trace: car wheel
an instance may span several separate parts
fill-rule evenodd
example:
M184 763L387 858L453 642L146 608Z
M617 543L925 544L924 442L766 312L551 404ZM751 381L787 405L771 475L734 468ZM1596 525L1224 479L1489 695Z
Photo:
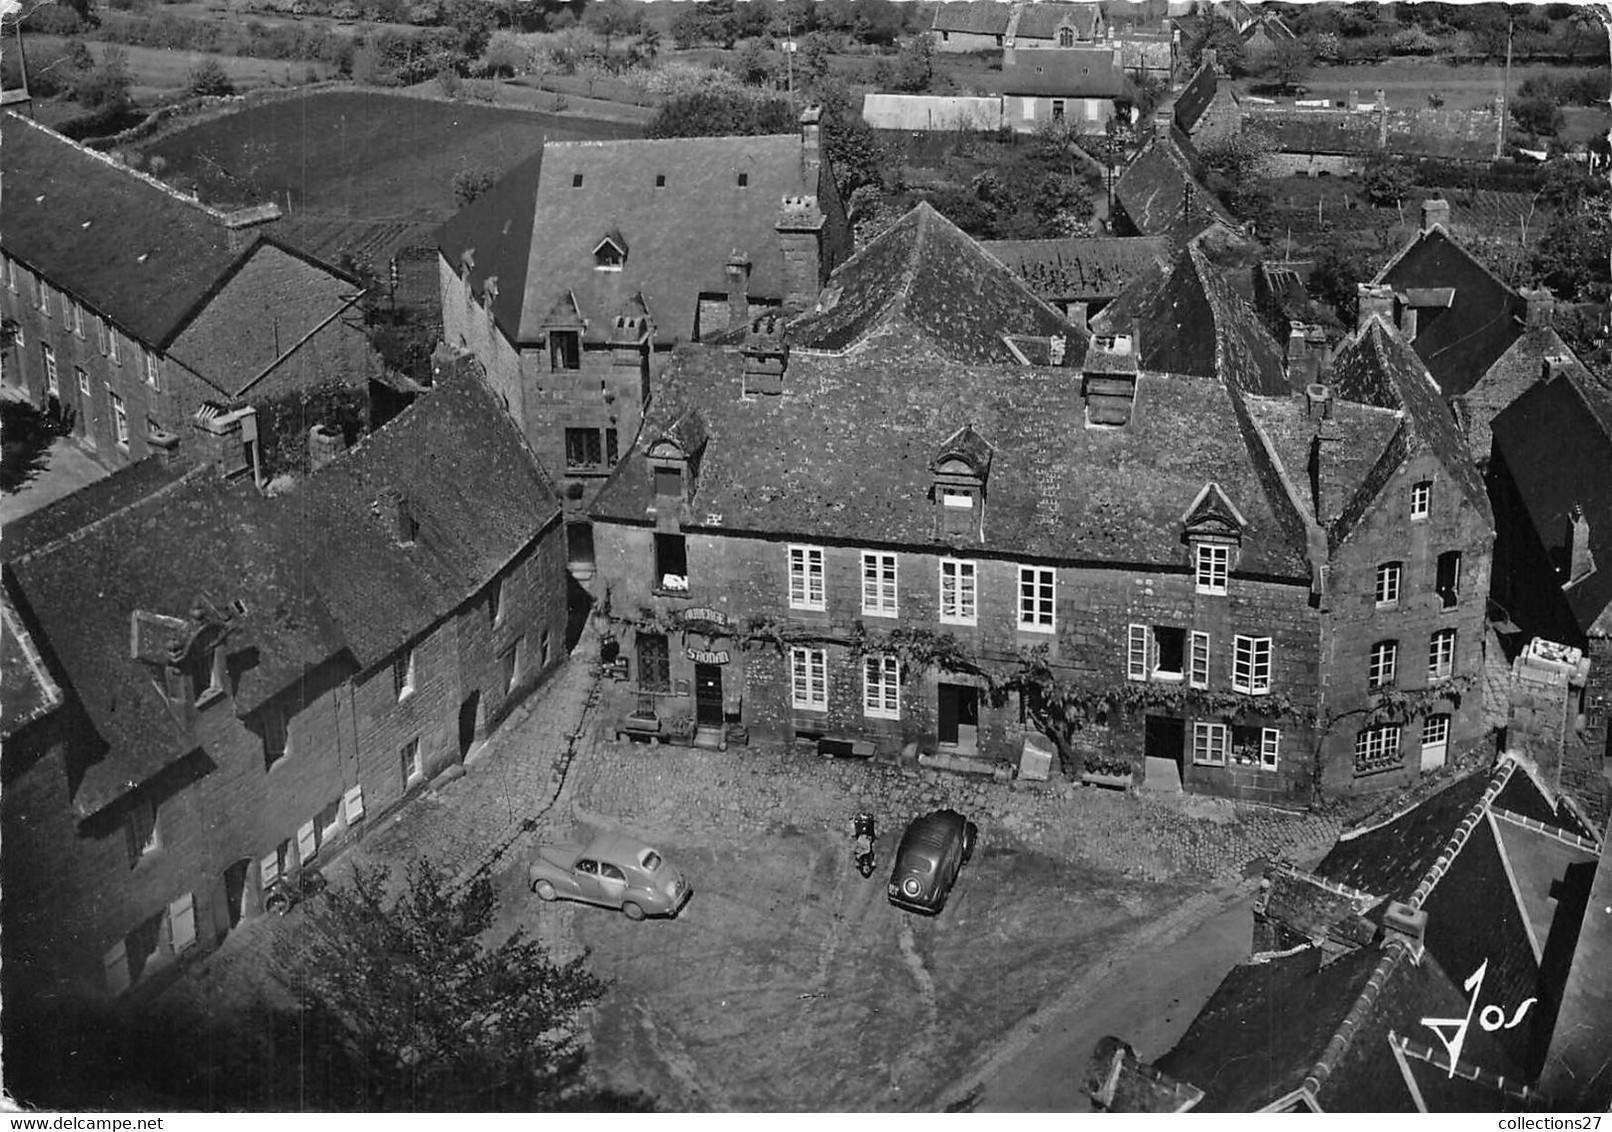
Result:
M532 892L538 896L540 900L551 902L557 898L556 890L549 881L540 879L533 882L531 886Z
M645 913L642 907L636 903L631 901L622 903L621 910L626 917L631 920L638 921L645 919Z
M971 858L976 845L978 834L978 829L976 824L972 822L966 822L964 832L963 839L962 862L966 864Z

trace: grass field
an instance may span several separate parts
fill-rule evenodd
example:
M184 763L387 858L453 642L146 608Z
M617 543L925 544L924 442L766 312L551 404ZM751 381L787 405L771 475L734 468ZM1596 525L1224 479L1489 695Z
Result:
M310 75L319 80L333 77L334 67L318 62L274 60L183 50L119 45L127 54L128 68L135 81L130 93L143 105L153 105L186 89L189 75L199 62L210 59L218 61L239 91L270 86L293 86L308 81ZM29 38L30 55L37 51L56 54L67 40L60 37L37 35ZM91 50L98 60L109 45L92 41Z
M163 179L194 187L203 200L220 205L276 200L293 212L315 210L328 215L425 219L444 218L455 209L452 180L463 169L488 169L502 173L536 151L544 140L606 139L642 136L640 126L367 92L327 91L268 103L196 125L157 140L145 149L148 161L160 157Z

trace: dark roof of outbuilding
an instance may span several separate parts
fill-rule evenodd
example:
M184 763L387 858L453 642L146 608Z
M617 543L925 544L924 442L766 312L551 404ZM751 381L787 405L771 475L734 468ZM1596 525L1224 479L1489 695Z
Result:
M484 297L487 278L497 278L497 293L491 304L495 323L510 342L519 341L521 314L529 266L538 187L545 149L541 149L519 163L482 194L443 224L435 234L436 246L450 269L459 273L475 296Z
M937 5L933 23L933 30L970 34L1003 35L1006 31L1012 12L1012 5L994 0L952 0Z
M1569 524L1571 507L1580 506L1589 527L1590 547L1597 569L1562 592L1582 632L1589 636L1612 637L1612 477L1606 470L1612 466L1612 393L1593 379L1570 372L1547 383L1536 383L1521 394L1493 420L1494 451L1502 456L1533 527L1543 540L1559 539Z
M1055 0L1025 4L1021 9L1014 36L1044 39L1054 39L1060 27L1067 24L1089 38L1101 18L1101 9L1098 3L1062 3Z
M1173 108L1174 125L1189 135L1212 103L1218 90L1218 78L1214 66L1206 62L1201 65L1178 95Z
M1214 379L1248 393L1278 396L1288 393L1289 385L1282 351L1246 300L1236 293L1196 244L1190 242L1176 256L1172 268L1157 286L1139 288L1103 310L1093 321L1094 331L1124 333L1130 326L1136 326L1143 369Z
M1414 288L1453 287L1455 292L1451 307L1419 310L1414 348L1437 382L1444 397L1451 398L1467 392L1509 348L1523 330L1526 304L1522 297L1495 276L1439 225L1420 233L1378 273L1375 282L1392 284L1398 292Z
M1187 137L1174 128L1149 142L1121 174L1114 186L1115 199L1138 232L1146 236L1169 236L1182 242L1218 225L1229 232L1240 232L1240 225L1198 179L1196 153Z
M910 331L891 332L845 357L790 355L782 396L740 400L742 357L707 347L687 347L673 356L644 432L652 436L689 406L698 406L709 428L696 494L683 517L684 528L741 531L878 545L932 546L943 543L931 501L931 460L944 442L966 423L995 450L986 487L983 551L1006 556L1185 567L1181 518L1206 483L1216 481L1246 519L1240 567L1252 575L1308 578L1302 529L1250 450L1230 393L1218 383L1150 373L1139 376L1132 422L1121 429L1085 429L1080 376L1070 368L958 366ZM645 459L636 451L623 461L596 500L593 515L602 520L651 523L654 493Z
M1118 55L1110 45L1049 50L1032 50L1016 53L1014 58L1003 62L999 84L1003 94L1077 98L1118 98L1128 93L1129 84Z
M1066 364L1078 364L1085 333L1035 294L1025 281L925 202L920 204L834 271L816 307L789 325L791 344L816 351L843 352L875 335L899 329L914 331L956 361L1011 363L1015 358L1002 340L1003 335L1067 339Z
M3 249L145 343L164 348L242 254L230 250L224 215L27 118L9 112L3 117L4 145L0 147L0 172L6 183L5 221L0 240Z
M1075 237L1054 239L982 241L981 246L1011 268L1039 295L1051 301L1071 301L1112 298L1169 261L1170 247L1166 236L1145 237Z

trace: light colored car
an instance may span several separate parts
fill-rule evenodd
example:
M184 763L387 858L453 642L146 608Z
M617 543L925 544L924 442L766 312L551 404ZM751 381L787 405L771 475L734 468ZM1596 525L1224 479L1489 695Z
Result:
M647 915L675 915L692 896L692 888L682 875L655 850L624 834L602 832L585 844L571 842L539 847L538 856L527 870L530 890L542 900L572 899L619 909L630 919L641 920Z

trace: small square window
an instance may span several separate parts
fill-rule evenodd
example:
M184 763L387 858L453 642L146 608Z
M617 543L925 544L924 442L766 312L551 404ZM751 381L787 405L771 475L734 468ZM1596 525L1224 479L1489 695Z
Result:
M666 183L666 174L657 174L655 180L655 187L660 188L665 187Z

